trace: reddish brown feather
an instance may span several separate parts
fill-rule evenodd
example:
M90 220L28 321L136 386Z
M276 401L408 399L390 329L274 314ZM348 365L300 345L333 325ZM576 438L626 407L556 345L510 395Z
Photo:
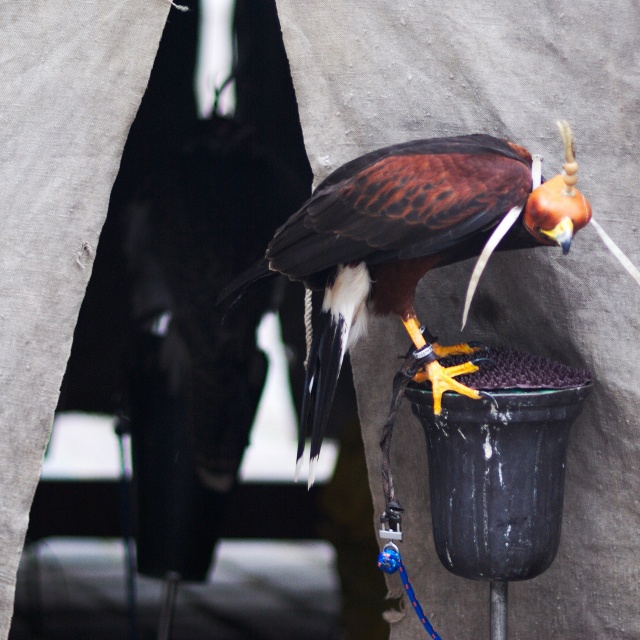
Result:
M420 226L424 233L448 229L485 210L489 220L494 219L496 207L502 215L513 202L524 202L531 189L531 170L520 161L495 154L452 154L402 155L385 158L366 168L341 188L340 196L347 207L372 221L397 221L403 225ZM336 225L335 232L348 232L348 228ZM414 231L407 229L409 236Z
M395 314L406 320L414 312L413 303L416 286L425 273L434 268L441 262L442 254L435 255L405 260L388 262L375 267L372 275L373 283L372 298L375 312L382 315Z

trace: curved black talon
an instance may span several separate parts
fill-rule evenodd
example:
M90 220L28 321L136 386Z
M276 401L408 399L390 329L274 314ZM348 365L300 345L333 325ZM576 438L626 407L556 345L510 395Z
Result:
M469 361L473 364L479 367L479 363L484 362L491 364L495 366L496 365L496 361L489 357L479 357Z
M476 348L480 349L484 351L488 351L492 348L488 345L480 341L470 341L466 343L469 347Z
M478 392L481 397L490 401L494 409L497 411L499 410L499 406L496 398L490 393L486 391L482 390L478 390Z

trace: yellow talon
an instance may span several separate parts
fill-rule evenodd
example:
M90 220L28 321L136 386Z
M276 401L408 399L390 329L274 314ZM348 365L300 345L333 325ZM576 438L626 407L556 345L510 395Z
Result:
M466 343L460 343L456 345L444 346L434 343L433 347L435 355L439 358L443 358L448 356L461 355L469 355L483 350L481 347L473 347Z
M451 377L455 377L461 375L473 373L479 370L478 366L470 362L466 362L461 364L445 368L447 375Z
M478 366L470 362L466 362L452 367L445 368L440 365L440 368L446 372L449 377L454 377L460 375L468 374L476 372L479 368ZM418 383L423 383L426 381L431 379L426 367L414 376L413 380Z
M455 366L446 368L441 366L437 360L426 365L424 369L414 376L414 381L418 382L431 381L434 407L434 415L440 415L442 408L442 396L445 391L453 391L473 399L480 399L481 395L478 391L470 388L454 380L455 376L472 373L478 370L477 366L470 362L465 363Z

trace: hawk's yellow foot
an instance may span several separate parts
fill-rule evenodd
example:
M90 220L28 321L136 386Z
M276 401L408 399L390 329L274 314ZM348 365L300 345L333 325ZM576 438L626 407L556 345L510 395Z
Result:
M432 345L434 352L438 359L450 356L459 355L470 355L484 350L486 348L470 343L460 343L455 345L443 346L437 343L433 343Z
M470 388L456 381L453 377L475 372L480 368L471 362L467 362L462 364L450 367L444 367L436 360L425 365L423 369L414 376L413 380L420 383L427 380L431 381L434 407L434 414L440 415L442 407L442 396L445 391L453 391L473 399L480 399L482 395L478 391Z

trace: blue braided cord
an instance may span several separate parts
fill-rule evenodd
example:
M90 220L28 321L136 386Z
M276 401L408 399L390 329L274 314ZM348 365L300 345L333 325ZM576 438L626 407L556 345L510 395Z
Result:
M378 556L378 567L386 573L391 574L399 570L403 585L418 617L429 635L434 640L442 640L430 623L417 599L414 591L411 585L399 551L394 545L388 544Z

